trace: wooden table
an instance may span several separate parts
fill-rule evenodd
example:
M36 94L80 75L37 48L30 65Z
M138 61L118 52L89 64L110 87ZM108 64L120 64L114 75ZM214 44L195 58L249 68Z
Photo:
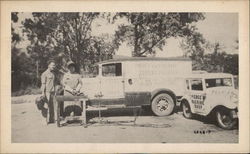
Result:
M82 110L82 114L81 116L65 117L65 120L80 120L81 122L81 126L82 124L85 128L87 126L86 113L86 101L88 100L87 96L62 96L58 95L60 96L55 96L55 100L57 105L57 126L60 127L61 125L61 120L64 118L60 115L61 111L60 113L61 108L60 107L62 102L65 101L79 101L81 102Z

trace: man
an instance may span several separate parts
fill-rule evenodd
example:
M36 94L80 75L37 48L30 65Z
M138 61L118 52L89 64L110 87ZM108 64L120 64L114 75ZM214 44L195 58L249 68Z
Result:
M42 96L45 97L47 103L45 103L45 108L47 108L47 124L49 123L53 123L55 121L56 109L56 105L55 101L53 101L55 94L55 73L54 75L55 68L56 66L54 61L50 61L48 67L48 69L44 72L42 73L41 80L41 86Z

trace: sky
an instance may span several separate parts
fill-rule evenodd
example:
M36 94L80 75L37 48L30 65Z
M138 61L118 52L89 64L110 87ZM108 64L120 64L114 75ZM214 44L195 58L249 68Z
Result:
M214 43L219 42L222 46L224 51L228 53L239 53L235 48L236 44L235 41L239 39L238 36L238 13L205 13L205 19L196 23L194 23L198 29L198 31L203 34L204 38L210 42L210 43ZM167 42L162 51L160 50L156 50L156 57L170 57L181 56L183 55L183 51L180 47L181 38L170 38L166 40ZM103 19L99 19L93 22L92 29L92 35L98 36L104 33L108 33L109 35L113 35L116 29L118 24L122 23L126 24L126 21L123 19L118 20L115 25L109 23ZM131 56L131 52L132 48L123 43L119 48L116 54L126 56ZM26 13L22 14L19 14L19 21L16 27L19 27L24 19L31 17L31 13ZM19 46L24 47L29 43L27 41L23 41Z
M212 43L219 42L225 47L225 51L229 53L233 53L236 51L234 50L236 43L235 45L235 41L239 39L238 36L238 14L236 13L206 13L206 19L197 23L197 27L200 32L204 35L204 37Z

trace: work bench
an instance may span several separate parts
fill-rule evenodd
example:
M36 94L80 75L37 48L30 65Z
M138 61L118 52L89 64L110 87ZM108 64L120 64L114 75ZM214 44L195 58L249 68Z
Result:
M87 111L99 111L99 121L101 118L101 111L110 109L115 108L131 108L124 105L108 105L108 107L104 107L99 104L99 106L89 106L86 102L89 100L87 96L69 96L57 95L54 100L56 101L55 104L56 104L57 112L56 118L57 120L57 126L60 127L62 126L61 122L62 120L66 121L70 121L79 120L81 125L83 125L86 129L87 125L87 116L86 118ZM63 117L61 114L61 110L63 110L61 107L61 103L65 102L63 101L75 101L80 102L82 110L82 112L80 116L71 116ZM141 106L134 106L133 109L136 109L134 110L134 117L135 115L134 121L134 125L137 118L137 111L135 111L135 110L139 109L139 116L141 113ZM101 122L100 120L99 122Z
M56 105L57 109L57 126L60 127L62 126L61 123L62 120L69 121L78 120L82 122L80 124L84 126L85 128L87 125L86 111L99 111L99 117L100 115L100 111L103 110L107 110L107 108L103 107L95 107L95 108L87 106L86 101L87 103L88 97L86 96L68 96L59 95L55 96ZM81 105L82 111L81 116L71 116L63 117L61 114L61 110L64 110L62 109L61 108L61 103L65 102L63 101L76 101L81 103Z
M68 121L69 120L80 120L82 125L86 126L87 123L86 118L86 101L89 99L85 96L62 96L58 95L60 96L55 96L56 105L57 109L57 126L60 127L61 125L61 121L64 120ZM81 102L82 114L81 116L71 116L63 117L61 114L61 110L64 110L61 107L61 106L64 101L75 101L79 102L79 101Z

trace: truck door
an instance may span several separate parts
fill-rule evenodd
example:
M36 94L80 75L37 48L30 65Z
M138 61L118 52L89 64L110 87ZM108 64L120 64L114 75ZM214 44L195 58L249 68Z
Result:
M191 79L190 82L191 88L190 93L191 103L195 112L198 113L203 113L205 108L204 108L205 92L203 81L202 79Z
M95 66L90 69L92 70L89 70L89 72L82 72L83 76L82 81L82 85L83 85L81 89L81 90L84 94L88 96L89 99L95 99L95 96L98 94L100 94L100 82L99 71L99 67L97 66ZM89 73L90 71L92 73Z
M101 84L100 89L101 87L101 92L103 96L102 98L105 99L115 99L124 98L124 81L122 73L122 64L120 63L112 63L108 64L104 64L102 65Z

